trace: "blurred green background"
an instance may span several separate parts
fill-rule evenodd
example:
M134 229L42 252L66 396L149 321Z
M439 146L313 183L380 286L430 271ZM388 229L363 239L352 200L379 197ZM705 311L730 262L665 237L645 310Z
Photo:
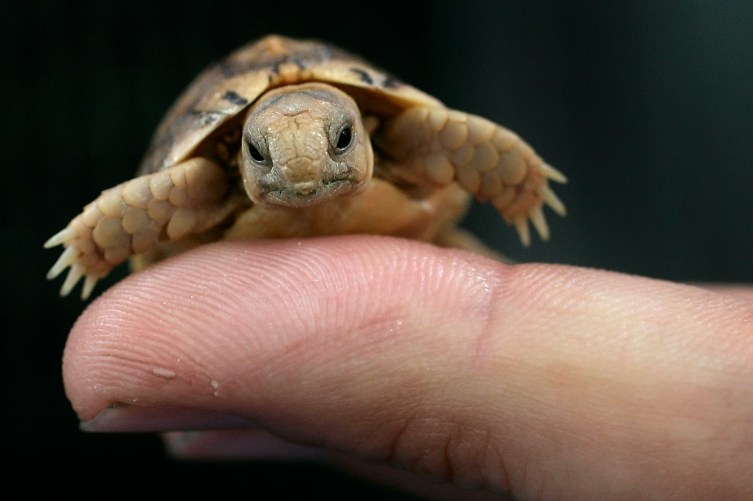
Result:
M487 207L475 206L466 224L486 241L520 261L538 260L602 268L672 280L753 282L753 2L634 0L630 2L557 1L371 2L360 9L350 3L154 1L89 2L4 1L0 23L3 75L0 79L5 195L0 200L4 302L2 348L6 456L14 462L12 479L29 491L44 485L54 471L67 480L54 486L55 493L94 497L94 479L121 496L146 492L180 495L210 491L219 496L274 486L279 494L356 494L366 499L395 499L394 494L314 465L261 463L178 463L165 458L157 436L82 434L63 392L59 363L68 330L85 305L76 298L58 298L60 282L48 283L43 277L59 252L42 250L42 243L102 190L131 177L159 119L175 97L201 68L242 44L270 32L327 39L360 54L453 107L486 116L519 132L551 163L567 174L571 183L556 190L570 210L566 220L549 215L553 239L522 250L514 233ZM122 271L96 290L102 292Z

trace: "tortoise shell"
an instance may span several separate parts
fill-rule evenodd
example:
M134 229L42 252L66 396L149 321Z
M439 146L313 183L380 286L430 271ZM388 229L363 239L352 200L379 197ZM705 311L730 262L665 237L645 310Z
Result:
M281 86L309 82L324 82L341 88L354 98L364 113L378 116L393 115L406 108L414 106L443 107L442 103L433 97L401 81L341 48L315 40L296 40L276 35L270 35L236 50L201 73L171 107L157 129L139 170L139 174L151 173L176 164L188 158L221 127L237 118L266 91Z

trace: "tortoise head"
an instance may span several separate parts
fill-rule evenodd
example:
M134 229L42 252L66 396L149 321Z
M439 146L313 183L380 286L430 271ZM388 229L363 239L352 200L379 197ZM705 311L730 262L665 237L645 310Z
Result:
M338 196L358 192L370 178L373 170L373 154L369 137L365 130L358 106L350 96L329 85L312 83L279 88L265 94L249 111L244 125L240 164L245 190L253 202L265 206L308 207Z

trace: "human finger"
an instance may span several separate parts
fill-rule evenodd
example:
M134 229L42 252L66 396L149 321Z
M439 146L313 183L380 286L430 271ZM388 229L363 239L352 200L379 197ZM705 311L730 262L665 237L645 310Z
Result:
M131 428L168 430L173 415L175 425L191 428L258 425L292 441L389 462L418 473L464 486L513 491L521 495L570 492L582 497L713 492L750 493L752 401L750 304L728 296L692 287L592 270L542 265L505 266L477 256L405 241L374 237L348 237L297 242L223 243L188 253L129 278L88 308L72 332L64 360L66 388L76 411L90 429L115 429L125 421ZM158 423L147 416L156 408L162 412Z

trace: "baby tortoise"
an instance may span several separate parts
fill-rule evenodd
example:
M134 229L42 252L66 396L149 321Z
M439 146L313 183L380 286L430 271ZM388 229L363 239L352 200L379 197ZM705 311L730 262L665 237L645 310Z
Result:
M104 191L64 228L45 243L46 248L63 245L64 251L47 275L51 280L70 267L60 293L66 296L84 276L82 298L88 298L97 281L129 257L134 270L202 243L223 239L300 237L352 233L372 233L400 236L484 252L484 246L457 227L473 196L493 204L507 223L514 225L524 246L529 244L529 219L544 240L550 235L542 209L544 203L563 216L566 209L548 185L548 181L565 182L565 176L547 164L516 134L484 118L446 108L441 102L337 47L316 41L298 40L272 35L246 45L202 72L178 99L159 126L135 178Z

